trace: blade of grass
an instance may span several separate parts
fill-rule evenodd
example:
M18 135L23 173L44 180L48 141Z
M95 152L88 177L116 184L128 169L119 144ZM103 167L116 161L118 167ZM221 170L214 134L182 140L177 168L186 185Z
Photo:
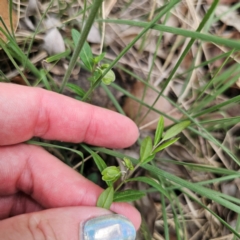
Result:
M26 62L27 68L29 70L38 78L42 77L41 76L40 72L34 65L26 56L23 52L19 47L13 38L5 31L0 26L0 31L6 36L9 42L7 44L2 41L2 44L5 44L6 48L4 49L6 49L10 52L11 56L10 60L13 60L11 59L15 58L20 62ZM20 69L21 68L16 68L21 71L19 72L20 75L22 74L20 72L22 72Z
M79 151L72 148L70 148L54 144L47 143L35 141L34 140L30 140L25 142L26 144L30 144L44 147L49 147L62 149L70 151L75 153L81 157L83 160L83 153Z
M203 41L210 42L228 47L232 49L240 50L240 42L236 40L227 39L212 35L183 29L166 26L160 24L156 24L151 27L151 28L155 30L171 33L178 35L184 36L190 38L197 40L201 40ZM124 20L107 19L101 20L103 19L99 19L96 21L104 21L107 23L112 23L126 25L132 26L141 27L143 28L147 26L148 23L140 21Z
M229 56L234 60L234 55L232 56L228 54L232 51L228 51L225 53L221 53L223 54L217 55L217 56L206 61L204 61L199 64L195 66L194 65L186 70L182 73L176 74L176 77L181 78L179 77L183 77L186 74L194 70L195 69L209 65L209 64L221 59Z
M223 67L225 66L229 59L232 54L233 52L234 54L235 49L234 49L230 51L228 56L227 57L223 62L220 67L219 67L214 75L210 81L208 81L208 82L203 88L195 101L196 102L200 99L207 89L211 87L209 86L212 86L214 81L215 81L216 76L220 73Z
M104 85L106 84L101 84L101 86L104 90L108 96L109 98L112 102L120 114L121 113L122 115L126 115L122 108L112 93L109 89L108 86Z
M25 76L16 62L13 58L12 55L7 47L7 45L2 41L4 40L0 39L0 45L1 47L5 52L10 60L14 66L18 71L22 78L28 87L29 86L31 85Z
M51 91L52 90L50 85L48 81L46 76L46 72L42 69L40 71L41 76L40 80L42 81L46 88L46 89Z
M9 10L8 8L9 12L10 20L10 25L11 29L12 37L15 38L15 35L13 25L13 14L12 16L13 8L13 1L11 0L9 2Z
M103 1L104 0L100 0L96 1L93 1L93 2L90 13L86 21L86 23L81 33L81 36L77 45L74 50L73 54L70 61L69 66L63 78L63 80L59 91L61 94L66 84L67 83L72 71L76 64L76 62L83 47L88 35L90 30L92 26L96 15ZM85 96L85 98L83 100L87 98Z
M31 38L31 40L29 44L28 50L26 54L26 59L28 59L33 43L38 32L40 27L42 24L42 23L50 8L54 2L54 0L51 0L49 4L48 5L48 6L45 11L41 17L41 18L38 23L33 34ZM26 64L25 66L25 63L23 65L25 69Z
M199 164L189 163L176 161L174 160L166 159L160 158L162 159L157 158L154 160L161 162L169 163L177 165L180 165L185 167L188 169L197 171L201 171L205 172L214 173L218 174L231 176L232 175L237 175L239 178L240 176L240 172L238 175L238 172L224 168L222 168Z
M239 178L239 175L235 175L237 174L234 175L226 176L213 179L199 182L196 183L200 185L204 185L218 183L226 181L233 180Z
M170 203L173 213L174 217L174 221L176 230L177 240L187 240L187 228L183 210L180 204L181 204L179 200L179 199L174 192L173 190L170 195ZM176 202L177 208L176 210L175 207L174 201ZM179 212L181 217L178 216L177 212ZM182 228L180 223L180 222L182 222ZM183 235L182 233L183 231Z
M216 23L217 21L221 20L222 17L230 13L239 9L240 7L240 3L236 3L238 4L235 4L231 6L230 5L227 11L223 13L218 16L215 16L212 22L212 24Z
M48 63L49 63L53 62L58 61L62 58L69 56L69 54L72 52L70 51L72 50L68 49L67 50L61 53L56 54L51 56L44 60Z
M214 112L222 108L230 105L235 103L239 103L240 101L240 96L235 96L237 97L234 97L230 99L218 104L203 110L199 112L194 114L193 117L194 118L195 118L199 117L208 113Z
M169 228L167 218L166 204L164 195L162 193L161 196L161 201L162 209L161 207L163 219L164 229L164 237L165 237L164 239L168 240L170 239L169 234Z
M237 232L239 232L240 226L240 214L238 214L237 219L235 230ZM240 235L240 233L238 237L238 235L234 235L234 236L233 240L237 240L237 236L238 238Z
M228 70L224 71L219 78L214 79L215 81L217 80L222 84L217 87L216 87L215 91L213 91L211 95L208 95L203 98L196 106L191 109L191 112L199 112L199 111L207 106L215 99L222 93L224 92L238 80L240 75L240 64L236 64ZM228 81L225 80L228 79ZM232 79L231 77L232 75Z
M127 180L126 181L126 182L130 182L135 181L142 182L146 183L151 186L158 190L160 194L162 194L168 198L170 198L169 194L167 192L159 183L152 179L147 177L134 177L136 178L131 178Z
M1 69L0 72L0 76L3 78L0 78L0 81L6 82L10 82L10 81L5 75L2 71Z

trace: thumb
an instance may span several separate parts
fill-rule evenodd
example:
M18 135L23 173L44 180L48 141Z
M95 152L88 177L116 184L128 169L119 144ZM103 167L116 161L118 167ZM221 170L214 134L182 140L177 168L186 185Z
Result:
M0 239L17 240L15 239L34 240L64 240L68 239L75 240L125 240L125 239L134 240L136 235L135 229L131 222L121 215L117 215L107 210L94 207L68 207L64 208L49 209L39 212L21 215L0 221Z

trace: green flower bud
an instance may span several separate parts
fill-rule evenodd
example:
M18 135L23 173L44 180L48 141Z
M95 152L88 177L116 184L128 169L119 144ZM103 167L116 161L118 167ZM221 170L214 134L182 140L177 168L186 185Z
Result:
M119 167L113 166L112 166L105 168L102 172L102 179L105 181L109 181L113 182L117 180L121 175L121 172Z
M123 162L126 168L130 170L133 170L134 168L134 167L130 159L125 157L123 159L124 162Z
M108 64L103 64L99 67L103 70L107 69L110 65Z
M109 70L106 75L102 78L102 82L106 85L110 85L113 81L114 83L116 76L115 78L115 73L111 70Z

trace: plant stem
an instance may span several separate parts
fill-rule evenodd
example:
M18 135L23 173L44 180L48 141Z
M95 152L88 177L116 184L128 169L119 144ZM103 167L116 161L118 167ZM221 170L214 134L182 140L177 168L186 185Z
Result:
M70 76L72 71L76 64L77 58L78 58L84 44L86 40L90 30L93 24L94 20L99 8L101 5L103 1L104 0L95 0L97 1L93 1L93 5L92 6L91 11L85 25L81 34L81 36L77 45L75 49L74 50L72 57L70 61L69 66L64 76L62 84L59 91L61 93L63 90Z
M130 178L137 169L141 166L139 162L137 165L136 163L136 165L132 171L128 171L126 175L125 175L123 180L117 187L114 191L116 192L120 189L123 184L125 184L128 179L130 179Z

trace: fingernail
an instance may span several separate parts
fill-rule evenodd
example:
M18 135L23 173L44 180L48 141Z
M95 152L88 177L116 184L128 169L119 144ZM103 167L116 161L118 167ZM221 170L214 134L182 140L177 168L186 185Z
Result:
M114 214L110 214L112 215L106 215L88 220L84 225L83 228L83 233L84 235L83 240L135 240L136 236L136 232L134 227L132 223L127 219L124 217L120 215Z

